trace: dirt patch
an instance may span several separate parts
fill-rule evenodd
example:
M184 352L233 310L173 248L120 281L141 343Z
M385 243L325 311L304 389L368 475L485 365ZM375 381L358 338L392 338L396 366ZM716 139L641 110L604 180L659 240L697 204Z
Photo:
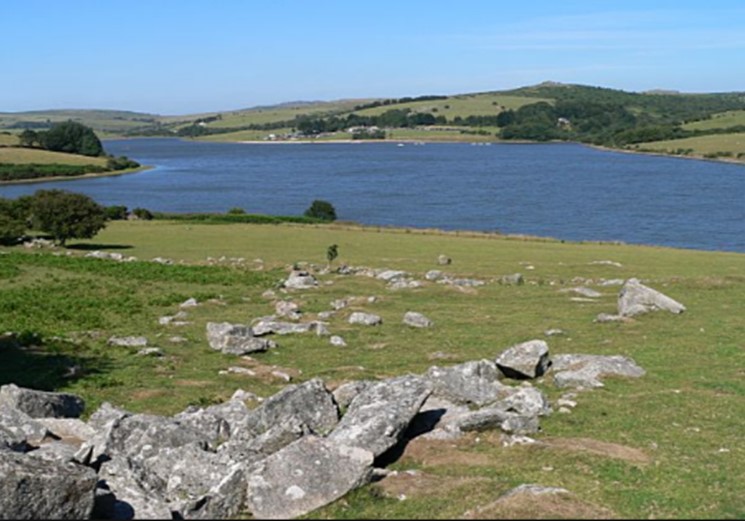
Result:
M523 493L506 496L496 500L492 503L467 511L461 518L466 519L612 519L618 517L614 512L604 507L585 502L570 493L563 492L559 493L542 494L538 496L528 493Z
M151 389L143 389L145 390L140 390L132 392L132 398L136 400L143 400L148 399L166 394L165 390Z
M210 381L200 380L195 380L183 379L181 380L176 380L175 383L177 385L187 387L208 387L214 383Z
M468 486L480 482L488 482L488 478L476 477L463 477L441 476L426 473L417 470L396 472L387 476L375 485L382 491L384 496L394 498L414 498L430 496L439 496L461 486Z
M409 459L426 466L486 466L494 464L488 455L468 451L467 449L479 443L492 443L484 440L484 432L480 437L474 433L468 433L455 440L430 440L418 437L410 441L406 446L402 455L402 460Z
M573 451L585 452L638 464L647 464L651 462L652 458L641 450L633 447L586 438L544 438L539 441L543 446Z

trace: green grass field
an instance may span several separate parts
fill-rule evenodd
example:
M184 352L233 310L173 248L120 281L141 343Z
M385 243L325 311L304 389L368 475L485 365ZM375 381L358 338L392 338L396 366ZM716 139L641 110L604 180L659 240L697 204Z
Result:
M541 101L552 102L552 100L537 98L506 95L498 93L483 93L479 94L458 95L441 100L419 101L378 107L361 110L355 113L362 115L379 115L388 110L395 109L409 109L413 112L431 112L437 115L446 116L449 120L459 116L464 118L473 115L495 115L504 109L517 109L527 104L536 103Z
M745 125L745 110L740 110L738 111L730 111L713 115L710 119L688 123L682 126L685 130L706 130L732 127L741 125Z
M737 158L740 154L745 154L745 133L736 133L732 134L718 134L671 140L650 142L641 143L633 148L646 151L654 151L662 153L676 153L676 151L689 151L687 155L691 155L701 157L721 153L725 154L733 158Z
M20 164L25 163L48 164L81 165L91 164L105 166L107 162L107 158L103 157L92 157L37 149L14 147L0 147L0 163L11 163Z
M391 468L418 470L420 485L392 491L379 484L369 485L306 517L337 519L456 518L524 482L567 488L585 503L600 506L618 518L742 519L745 514L745 448L742 443L742 419L745 415L745 322L741 314L745 287L745 255L614 244L577 243L473 233L359 227L351 225L203 225L162 221L114 221L93 240L71 241L67 257L16 248L0 248L0 314L3 331L23 332L29 348L0 351L0 381L80 393L87 401L89 414L105 399L130 410L172 415L189 405L225 400L239 387L266 397L282 388L285 382L217 372L231 366L277 366L293 374L296 382L320 376L331 386L350 379L375 378L426 371L427 367L495 357L512 343L537 338L547 339L551 352L630 355L648 373L640 379L605 379L605 388L579 393L573 413L545 417L536 440L563 440L565 449L544 445L502 447L497 433L486 432L454 442L414 443ZM272 303L261 294L269 288L299 303L307 318L329 308L332 299L376 295L378 301L349 307L329 320L329 330L346 338L348 348L332 347L325 337L290 335L277 338L279 347L249 361L215 352L206 345L205 326L208 321L247 322L273 312ZM418 289L388 290L382 281L360 276L321 275L319 288L282 294L276 286L293 263L325 264L326 247L337 243L340 257L333 263L405 270L421 281L429 269L488 281L471 292L431 282ZM594 324L596 314L615 311L618 286L601 287L587 280L637 277L687 306L682 316L659 312L638 317L631 323ZM143 335L166 352L162 358L140 358L130 350L105 345L111 335ZM158 317L177 313L179 303L194 296L201 304L189 311L185 326L159 325ZM346 323L349 312L363 309L383 316L383 326L365 329ZM594 302L575 302L559 290L582 284L597 288L603 295ZM408 329L400 320L407 310L420 311L436 322L431 330ZM94 248L138 257L130 263L80 258ZM520 271L527 281L521 286L499 285L494 279ZM561 394L546 378L536 384L554 401ZM450 266L437 266L436 259L442 252L454 259ZM572 517L581 511L553 510L553 517ZM174 260L170 266L150 262L156 255ZM544 337L548 328L563 328L564 335ZM80 366L77 377L64 377L71 364ZM587 450L603 443L616 450ZM168 339L176 334L186 339L178 344ZM593 262L604 260L620 263L621 267ZM208 266L208 257L225 260Z

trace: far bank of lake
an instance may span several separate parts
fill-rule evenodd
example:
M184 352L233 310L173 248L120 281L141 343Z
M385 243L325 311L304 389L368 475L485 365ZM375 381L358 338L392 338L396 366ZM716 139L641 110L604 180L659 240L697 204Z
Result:
M32 193L38 189L58 188L85 193L103 204L172 212L224 212L237 206L251 213L301 215L314 199L324 199L333 203L340 219L372 225L486 231L544 236L574 241L615 241L699 249L745 252L745 168L741 165L603 150L575 144L493 144L384 142L352 146L347 143L299 143L295 146L267 146L263 144L215 143L150 138L105 141L107 153L126 156L155 169L128 175L0 187L0 196L13 197Z

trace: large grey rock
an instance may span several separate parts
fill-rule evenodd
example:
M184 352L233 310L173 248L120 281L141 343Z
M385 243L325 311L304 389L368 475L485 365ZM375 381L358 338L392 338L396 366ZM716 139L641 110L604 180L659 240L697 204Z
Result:
M95 429L85 422L76 418L40 418L36 420L54 435L69 442L77 442L81 443L87 441L93 437L96 433Z
M507 433L514 434L526 434L540 431L539 420L536 416L520 414L513 412L507 411L501 406L490 406L475 411L471 411L455 416L446 423L445 428L464 432L489 430L498 428Z
M182 517L223 519L235 517L240 511L245 498L246 484L242 465L235 463L224 455L204 450L197 442L178 447L162 449L140 463L141 473L135 477L148 489L166 500L171 506L171 510L177 511ZM210 509L204 509L208 503Z
M375 314L362 312L353 312L349 317L348 322L351 324L358 324L371 326L378 325L382 323L381 317Z
M147 490L138 479L141 474L141 469L131 463L129 458L117 455L106 461L100 466L99 477L108 489L114 494L115 498L111 519L118 520L145 519L172 519L171 507L158 493Z
M479 360L465 363L445 368L437 366L430 367L425 376L432 384L434 395L445 398L458 404L471 404L482 406L495 401L507 394L510 389L499 381L501 375L495 363L488 360Z
M515 273L511 274L502 276L499 280L500 284L507 285L520 285L524 284L524 279L521 273Z
M26 436L18 430L12 430L5 427L0 421L0 451L9 450L19 452L26 452L29 447L26 440Z
M215 447L228 440L239 425L245 422L250 413L244 402L237 400L230 400L226 403L211 406L206 408L190 407L173 417L179 424L184 425L201 434L211 445Z
M316 278L308 272L304 270L292 270L287 279L283 283L284 288L298 289L309 289L317 286L318 282Z
M298 304L294 302L290 301L277 301L275 304L275 311L276 315L285 317L292 320L299 320L302 314Z
M239 429L230 440L219 447L218 452L227 455L231 460L249 465L257 462L278 451L304 436L312 434L311 429L301 420L293 416L283 418L258 436L248 429Z
M18 387L14 384L8 384L0 387L0 406L6 405L19 410L33 418L51 417L56 418L77 418L82 414L85 404L82 398L71 394L48 392Z
M207 447L210 441L208 437L187 425L183 425L171 418L144 414L134 414L125 416L111 421L90 440L81 447L80 455L80 461L84 462L89 459L92 463L102 456L111 457L118 455L131 458L136 461L140 461L156 454L164 448L174 448L193 443L199 443ZM86 449L90 449L90 454L85 454Z
M75 445L60 441L52 441L42 444L37 448L26 453L29 457L36 458L43 461L70 462L76 462L76 453L79 448Z
M368 380L359 380L345 383L336 388L332 393L335 400L340 409L345 410L349 407L354 398L375 382Z
M211 348L227 354L243 355L255 352L262 352L274 347L276 344L269 340L255 337L252 330L249 326L225 322L221 323L208 322L206 327L207 331L207 339Z
M308 513L346 495L350 491L369 482L372 471L373 455L368 451L355 447L349 447L315 436L306 436L288 446L259 463L248 475L248 508L255 518L264 519L291 519Z
M433 326L433 321L421 313L412 311L409 311L404 314L403 323L412 327L421 328L428 328Z
M507 377L519 379L534 378L541 376L548 368L550 364L549 355L549 349L547 343L542 340L533 340L514 345L508 348L497 357L496 363L499 368Z
M642 377L646 372L631 359L620 355L611 356L584 354L565 354L552 357L552 366L554 382L557 387L584 387L588 388L603 387L600 377L607 376Z
M251 326L251 334L256 337L261 337L268 334L276 334L280 335L293 334L299 334L311 332L315 332L319 335L326 333L325 323L318 321L299 323L287 322L274 320L273 318L261 318Z
M44 438L50 435L49 430L41 424L38 420L15 408L5 405L0 405L0 427L3 433L2 437L5 441L0 443L11 447L22 448L25 442L35 445L39 444Z
M88 519L92 513L94 502L94 492L97 480L95 472L91 469L77 464L54 461L44 461L14 452L3 452L0 461L0 514L3 519Z
M619 292L618 303L618 311L619 315L627 317L658 310L665 310L675 314L679 314L686 310L685 306L671 298L655 290L644 285L637 278L632 278L627 280Z
M290 418L298 418L313 432L317 434L324 434L328 432L337 424L339 417L338 409L333 399L333 395L327 390L322 380L316 378L300 384L286 386L283 390L268 398L250 414L242 428L246 428L256 435L266 432L274 425Z
M543 392L531 386L522 386L512 389L509 395L499 401L497 405L504 407L506 411L514 412L520 415L527 416L546 416L552 413L549 400Z
M328 435L328 439L336 443L363 448L373 453L376 457L397 444L423 403L432 392L431 385L426 379L413 375L408 375L373 383L356 396L352 401L347 411L335 429Z

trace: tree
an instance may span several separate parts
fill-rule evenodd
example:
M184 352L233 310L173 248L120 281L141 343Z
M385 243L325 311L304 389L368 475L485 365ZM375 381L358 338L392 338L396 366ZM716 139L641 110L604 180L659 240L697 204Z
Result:
M0 244L5 245L11 245L15 244L24 236L26 229L26 223L18 212L17 204L12 200L0 198Z
M53 236L54 240L63 246L69 238L91 238L106 226L106 212L105 208L86 195L60 190L39 190L34 195L31 209L33 226L38 229Z
M25 147L33 147L35 143L38 143L39 139L39 135L35 130L27 129L21 132L19 136L20 146Z
M305 211L304 215L307 217L319 219L327 221L332 221L336 220L336 212L332 204L323 200L314 200L309 208Z
M326 255L327 257L328 264L328 268L330 268L332 262L337 258L338 254L338 245L336 244L331 244L327 249Z
M79 123L71 121L54 124L48 131L38 133L38 140L42 148L47 150L77 154L95 157L103 155L104 153L103 147L100 141L91 128Z

